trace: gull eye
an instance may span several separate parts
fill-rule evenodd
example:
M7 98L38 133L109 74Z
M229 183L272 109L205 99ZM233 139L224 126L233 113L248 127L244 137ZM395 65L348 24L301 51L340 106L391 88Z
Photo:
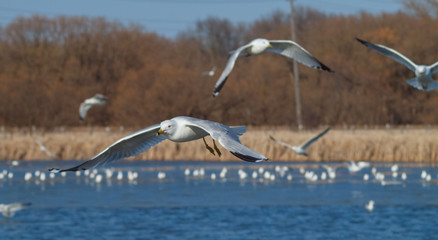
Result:
M168 128L171 128L172 126L173 125L168 125Z

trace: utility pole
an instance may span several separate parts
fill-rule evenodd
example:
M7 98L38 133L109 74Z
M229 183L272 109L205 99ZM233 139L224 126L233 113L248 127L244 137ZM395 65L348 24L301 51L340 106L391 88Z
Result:
M303 128L301 110L301 100L300 96L299 77L298 64L294 59L293 62L293 75L295 90L296 111L296 119L298 127L298 130L302 130ZM290 0L290 16L291 36L291 40L295 42L296 40L295 27L294 14L293 1L295 0Z

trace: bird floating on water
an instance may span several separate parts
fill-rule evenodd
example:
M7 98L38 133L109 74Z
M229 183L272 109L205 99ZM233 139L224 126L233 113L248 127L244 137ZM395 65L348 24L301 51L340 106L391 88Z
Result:
M438 61L431 65L418 65L405 56L393 49L382 45L372 43L356 38L359 42L371 49L379 53L389 57L395 61L402 64L408 68L415 73L415 77L408 80L407 81L408 84L417 89L424 91L430 91L434 90L438 88L438 82L433 79L432 75L438 72Z
M261 38L258 38L253 40L249 43L231 52L225 67L216 84L213 93L213 97L217 96L224 85L234 67L236 61L239 56L255 55L260 54L266 51L276 53L295 60L309 67L323 70L333 72L330 68L323 64L314 57L306 50L295 42L288 40L269 40Z
M368 167L371 165L367 162L361 161L357 163L353 161L350 161L350 163L346 163L347 165L347 167L350 172L350 173L354 173L359 171L363 169L364 168Z
M221 153L216 145L215 140L219 141L222 146L237 157L245 161L254 162L267 161L268 159L261 154L241 144L239 137L245 133L246 129L244 126L230 127L217 122L182 116L179 116L151 126L133 133L120 139L111 145L91 159L77 166L62 170L54 168L48 170L52 172L59 172L85 170L103 166L109 163L128 157L137 155L155 145L166 139L176 142L185 142L195 140L202 138L207 149L213 154L215 154L215 150L220 157ZM213 138L214 149L207 144L204 138L209 135Z
M365 209L371 212L372 211L374 210L374 203L376 203L372 200L371 199L368 203L368 204L365 205Z
M27 207L31 205L31 203L13 203L9 204L0 204L0 211L4 217L12 217L14 216L16 211L22 210L22 209Z
M310 139L300 146L294 146L284 142L278 140L271 136L270 135L271 140L272 140L278 143L291 149L296 153L301 155L308 156L308 154L306 151L307 148L313 143L328 132L330 128L328 128L326 129L314 137Z

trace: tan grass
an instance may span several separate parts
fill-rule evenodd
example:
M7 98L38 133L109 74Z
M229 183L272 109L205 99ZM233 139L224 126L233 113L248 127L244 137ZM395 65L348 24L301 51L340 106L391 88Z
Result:
M295 145L301 144L319 132L319 130L297 132L289 130L262 130L250 129L241 138L242 143L266 156L273 161L352 161L412 162L433 163L438 161L438 129L390 129L350 130L332 129L327 134L308 149L309 157L299 156L289 149L273 142L269 137L269 134L280 140ZM0 160L40 160L49 158L40 149L32 138L36 137L41 140L52 153L56 155L56 159L89 159L103 150L118 139L129 134L129 131L108 133L100 129L91 134L86 129L64 132L25 134L7 132L0 135ZM189 160L240 161L220 146L223 154L221 157L211 155L204 147L202 140L184 143L176 143L169 141L165 141L153 147L146 152L130 159L157 160ZM207 137L207 142L211 144L211 139Z

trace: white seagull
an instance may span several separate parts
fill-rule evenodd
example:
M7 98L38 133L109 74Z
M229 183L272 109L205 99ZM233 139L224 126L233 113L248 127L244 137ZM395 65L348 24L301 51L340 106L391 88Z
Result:
M92 159L72 168L62 170L58 169L49 169L49 171L54 172L73 171L84 170L101 166L114 161L139 154L147 150L151 147L166 139L176 142L185 142L195 140L202 138L207 149L213 154L215 150L220 157L221 153L216 145L215 140L219 141L222 146L240 159L251 162L257 162L269 160L266 157L245 146L240 143L239 137L245 133L246 129L244 126L230 127L217 122L182 116L179 116L172 119L164 121L133 133L120 139L92 158ZM208 146L204 138L209 135L212 137L214 148Z
M213 96L217 96L224 85L229 75L233 69L236 61L239 56L256 55L262 53L266 51L276 53L295 60L309 67L325 70L330 72L334 72L325 65L320 62L314 57L306 50L296 43L292 41L288 40L269 40L261 38L253 39L250 43L240 47L234 51L232 51L230 56L222 73L217 81L213 92Z
M41 150L47 154L50 158L55 158L55 157L45 146L38 138L34 138L34 141L39 145Z
M368 202L369 203L365 205L365 209L371 212L372 211L374 210L374 206L375 202L372 200L371 200Z
M270 137L272 140L282 145L292 149L295 153L306 156L308 156L308 154L306 151L306 150L310 145L328 132L330 128L328 128L323 131L300 146L294 146L278 140L271 136Z
M371 165L367 162L365 162L361 161L357 163L353 161L350 161L350 163L344 163L346 164L348 169L351 172L349 173L354 173L359 171L370 166Z
M385 46L377 44L375 44L356 38L358 41L369 48L389 57L395 61L402 64L408 68L415 73L415 78L408 79L407 82L408 84L417 89L424 91L430 91L434 90L438 88L438 82L432 79L432 75L438 72L438 62L428 66L424 65L418 65L413 62L408 58L395 50Z
M107 97L101 94L97 94L91 98L85 99L85 101L81 103L79 110L80 119L81 123L85 119L87 112L92 106L97 105L105 105L106 103Z
M210 71L203 72L202 75L205 76L213 77L215 74L215 72L217 68L215 65Z
M0 211L4 217L13 217L15 214L15 212L20 210L31 205L31 203L13 203L9 204L0 204Z

